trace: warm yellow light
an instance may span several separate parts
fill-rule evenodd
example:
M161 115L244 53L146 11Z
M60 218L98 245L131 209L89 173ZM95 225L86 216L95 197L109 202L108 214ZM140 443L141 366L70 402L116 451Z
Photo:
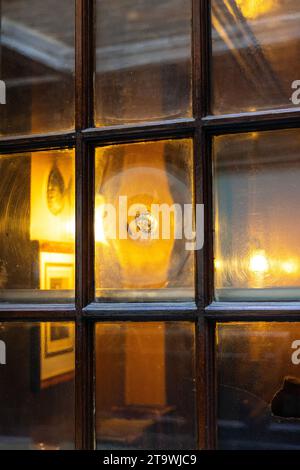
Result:
M295 261L291 260L289 260L287 261L282 263L282 269L288 274L292 274L297 272L298 270L298 265Z
M74 289L75 269L75 258L74 254L70 253L42 252L40 252L40 289L47 290L58 290L63 289L65 290Z
M75 239L75 217L71 218L65 222L65 233L68 235L69 239Z
M104 224L105 209L104 208L104 197L100 195L96 195L95 220L95 240L97 243L101 243L105 245L109 245L106 239Z
M244 17L248 19L254 19L261 15L265 14L272 11L273 10L276 3L276 0L236 0L236 4L240 9L243 14Z
M165 155L165 142L157 142L153 144L137 144L127 147L123 160L123 170L115 176L113 181L103 185L103 192L105 196L105 200L110 202L116 209L117 218L119 222L117 237L108 241L118 259L122 280L122 288L156 288L167 287L169 280L169 266L175 241L174 228L174 214L170 218L170 237L165 239L161 235L162 222L161 217L157 220L152 210L152 205L165 203L170 208L174 202L170 188L169 177L166 170ZM128 214L122 212L119 197L126 195ZM146 237L151 233L158 231L158 237ZM145 235L145 239L139 236L135 238L131 236L135 232L139 235ZM104 229L109 228L105 218ZM120 230L124 230L124 238L121 234ZM102 231L99 224L98 230Z
M222 261L218 259L215 259L214 262L214 266L216 270L221 270L222 266Z
M36 152L31 156L30 221L30 239L50 243L72 243L72 247L75 236L75 206L73 185L74 177L74 161L72 155L65 152L59 152L56 161L53 156L54 153ZM55 175L51 181L50 177L55 171L60 176Z
M254 253L250 258L249 268L252 272L257 273L266 273L269 269L269 263L265 254L263 250Z

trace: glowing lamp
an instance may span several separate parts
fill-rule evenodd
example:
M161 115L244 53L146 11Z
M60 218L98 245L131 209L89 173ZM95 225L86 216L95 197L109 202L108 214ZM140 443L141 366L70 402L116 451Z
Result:
M189 187L190 169L184 170L184 161L182 165L186 180L184 182L174 163L168 165L166 154L169 143L164 141L117 146L97 150L96 157L95 230L96 254L96 285L101 289L130 290L148 290L168 288L176 281L180 283L182 272L187 269L185 282L192 284L191 276L193 271L192 258L189 252L182 247L183 240L177 239L175 228L177 221L173 204L191 202L191 188ZM185 140L184 156L189 158L187 142ZM165 224L168 224L167 237L164 232ZM176 156L180 162L180 153Z
M251 272L255 273L262 274L267 272L269 269L269 263L264 251L262 250L256 252L250 257L249 268Z

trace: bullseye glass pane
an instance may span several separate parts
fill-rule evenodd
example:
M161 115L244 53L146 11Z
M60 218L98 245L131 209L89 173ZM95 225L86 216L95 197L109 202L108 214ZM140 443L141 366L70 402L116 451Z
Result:
M194 257L193 244L188 241L189 229L193 229L192 141L186 139L175 141L165 141L118 145L98 148L96 152L95 209L95 257L96 295L98 300L109 299L120 300L192 300L194 296Z

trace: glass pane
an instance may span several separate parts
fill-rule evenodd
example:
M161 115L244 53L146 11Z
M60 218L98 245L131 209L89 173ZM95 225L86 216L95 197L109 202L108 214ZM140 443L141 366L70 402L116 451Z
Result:
M219 324L217 328L217 363L218 385L218 447L222 449L255 449L259 450L268 449L300 449L300 408L299 404L300 384L300 323L237 323L235 324Z
M64 150L62 151L44 151L31 153L0 155L0 162L0 301L25 302L64 302L74 298L74 274L75 266L74 243L75 222L74 199L74 150Z
M292 88L293 83L299 79L300 75L299 49L300 45L300 13L298 0L212 0L212 52L213 56L212 67L212 77L213 93L212 110L214 114L249 112L271 108L285 108L300 104L299 93ZM290 100L294 93L295 100Z
M108 0L96 0L96 42L95 117L96 125L101 126L153 120L172 119L191 115L191 0Z
M190 323L101 323L96 326L96 427L97 449L194 449L196 445L195 367L194 325Z
M74 128L74 48L75 0L2 0L0 12L0 79L5 82L6 90L6 105L0 105L0 135L31 134L68 130Z
M128 299L137 300L191 300L194 296L194 253L188 250L182 227L183 213L187 216L193 212L192 179L192 142L188 140L179 140L118 145L96 149L95 213L96 267L96 298L120 300Z
M215 283L217 300L299 300L300 294L300 212L299 208L300 190L299 182L300 174L300 130L284 130L280 131L221 136L215 139L214 151L215 203Z
M73 323L0 323L0 446L0 450L19 449L44 450L53 450L74 448L75 421L74 416L74 372L75 366L74 339L75 329Z

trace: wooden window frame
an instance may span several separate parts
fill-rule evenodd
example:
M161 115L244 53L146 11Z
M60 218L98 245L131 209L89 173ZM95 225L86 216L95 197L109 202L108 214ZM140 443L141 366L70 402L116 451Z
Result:
M76 321L75 440L77 449L95 449L94 394L94 323L104 321L191 321L195 324L197 376L198 444L199 449L216 449L216 388L214 355L216 323L234 321L300 321L300 302L276 303L214 302L212 171L211 149L213 136L234 133L300 127L300 108L262 111L258 112L216 116L210 114L211 21L210 12L210 0L191 0L193 13L192 28L192 64L193 118L188 118L130 125L122 125L99 128L94 127L93 111L94 39L94 0L76 0L75 132L24 136L0 139L0 153L9 153L74 147L76 151L76 305L14 304L0 304L0 321ZM94 153L95 146L165 139L175 139L181 137L193 138L194 159L195 202L205 204L205 242L203 250L196 252L196 302L172 303L95 303L94 298L94 235L93 231Z

